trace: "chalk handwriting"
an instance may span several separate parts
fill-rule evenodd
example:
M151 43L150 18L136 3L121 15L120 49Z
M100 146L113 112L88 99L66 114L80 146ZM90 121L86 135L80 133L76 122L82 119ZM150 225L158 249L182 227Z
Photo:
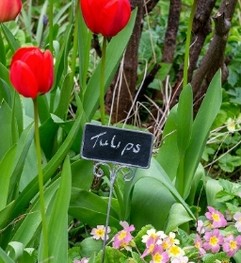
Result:
M122 156L126 153L131 151L136 154L140 152L141 148L141 144L135 144L130 142L126 143L123 143L120 139L118 140L116 135L114 135L110 138L108 138L106 139L105 135L108 135L107 132L103 132L91 137L90 140L94 142L92 147L93 149L99 146L100 147L109 147L113 149L120 149L120 155Z

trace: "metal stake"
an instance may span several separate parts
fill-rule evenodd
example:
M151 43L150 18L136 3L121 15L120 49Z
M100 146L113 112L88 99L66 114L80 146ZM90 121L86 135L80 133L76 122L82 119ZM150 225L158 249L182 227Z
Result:
M129 167L118 165L110 165L106 163L102 163L98 162L100 163L96 163L94 167L94 172L95 176L100 177L104 176L104 172L102 168L101 169L101 165L107 167L110 173L110 190L108 199L108 203L106 216L105 231L103 243L103 249L102 258L101 262L104 263L105 257L106 248L107 238L107 234L109 224L110 214L111 205L114 187L114 184L117 177L118 173L121 169L123 169L122 173L125 181L129 181L133 179L134 175L134 173L132 173L132 169ZM127 167L127 172L126 170Z

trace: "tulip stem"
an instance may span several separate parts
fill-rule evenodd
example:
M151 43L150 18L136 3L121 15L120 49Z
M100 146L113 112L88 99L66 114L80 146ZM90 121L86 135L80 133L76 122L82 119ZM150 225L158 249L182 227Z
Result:
M49 48L52 53L53 53L53 15L54 17L53 12L53 0L50 0L49 3L49 12L48 17L49 15L48 19L49 17Z
M189 61L190 47L191 41L192 29L193 21L196 10L197 4L197 0L193 0L193 3L189 20L188 24L187 37L186 35L185 53L184 62L183 79L183 87L185 87L187 85L188 81L188 75Z
M73 49L71 61L71 75L70 79L71 83L71 87L72 87L74 83L74 79L76 68L76 60L78 52L78 1L76 2L75 15L74 29L73 38Z
M0 62L4 65L6 65L6 61L5 50L3 38L1 30L2 28L2 27L0 23L0 51L1 49L0 56Z
M105 94L105 74L106 56L106 51L107 39L104 37L103 41L102 50L101 68L100 72L101 76L100 74L100 107L101 119L101 123L104 124L105 122L105 98L104 100Z
M39 128L38 122L39 118L38 109L38 105L37 98L35 98L34 100L33 98L34 110L34 118L35 138L35 144L37 160L38 175L39 193L40 204L40 208L42 223L43 244L43 256L44 262L48 262L48 236L47 221L45 211L44 189L44 182L42 166L42 160L40 143Z

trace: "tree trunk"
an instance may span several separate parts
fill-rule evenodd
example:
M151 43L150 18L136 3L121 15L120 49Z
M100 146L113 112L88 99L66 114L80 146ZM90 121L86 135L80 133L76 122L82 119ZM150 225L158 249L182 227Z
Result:
M170 0L169 14L168 19L168 23L165 35L164 45L163 50L163 54L162 61L168 63L172 63L173 61L174 56L176 47L176 41L179 24L180 15L181 9L181 0Z
M128 44L125 54L122 80L120 81L121 85L119 87L119 92L113 92L113 87L107 95L107 104L110 104L110 101L114 100L114 104L112 116L112 122L114 123L122 121L125 119L132 104L133 98L135 94L137 78L138 56L138 50L142 29L142 23L144 12L143 1L139 0L132 0L131 2L132 8L138 8L137 16L134 28L133 33ZM113 98L113 94L117 95Z
M168 18L168 22L166 30L163 49L162 54L163 54L162 61L163 62L172 64L174 59L174 55L176 50L176 40L179 26L181 9L181 0L170 0L169 13ZM162 95L162 91L158 91L154 92L153 97L154 100L158 100L162 99L163 93ZM161 66L162 65L158 64L154 67L155 71L155 75L161 67ZM150 75L153 76L152 81L154 80L155 76L154 74ZM155 115L157 113L153 112L154 116Z
M197 62L207 36L212 31L211 26L211 14L216 2L216 0L200 0L198 1L197 10L194 18L193 25L193 30L192 45L190 49L190 56L188 73L189 77L189 81L191 81L193 72L196 68L197 66Z
M214 18L215 26L215 33L210 44L205 56L202 60L200 65L194 74L191 82L196 100L199 100L204 95L211 80L218 69L221 68L223 75L223 80L227 78L227 71L226 66L224 61L226 44L227 44L228 34L231 27L231 20L234 13L235 7L238 0L223 0L218 12Z

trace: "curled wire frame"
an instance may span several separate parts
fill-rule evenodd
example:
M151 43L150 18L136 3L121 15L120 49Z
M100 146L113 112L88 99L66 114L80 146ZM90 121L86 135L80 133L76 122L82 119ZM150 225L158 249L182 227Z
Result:
M101 263L105 263L105 252L107 240L107 231L109 223L110 215L111 203L115 181L118 175L122 175L125 182L127 182L131 181L134 177L135 173L133 168L128 166L125 166L117 164L111 164L103 162L98 162L94 164L93 171L94 175L98 178L100 178L109 173L110 187L110 191L108 201L106 216L105 233L103 244L103 250Z
M96 177L100 178L104 176L105 174L103 167L104 166L108 168L108 170L109 172L111 168L109 164L102 162L97 162L96 164L95 162L93 169L93 173Z
M120 170L122 171L120 171L123 177L125 182L129 182L133 180L135 176L135 169L132 167L121 167L124 168Z
M133 179L135 175L134 170L134 168L126 166L113 164L113 165L103 162L98 162L94 164L93 171L94 175L98 178L100 178L104 176L107 168L107 170L110 175L110 179L111 179L115 180L119 172L123 177L124 181L128 182L132 180Z

